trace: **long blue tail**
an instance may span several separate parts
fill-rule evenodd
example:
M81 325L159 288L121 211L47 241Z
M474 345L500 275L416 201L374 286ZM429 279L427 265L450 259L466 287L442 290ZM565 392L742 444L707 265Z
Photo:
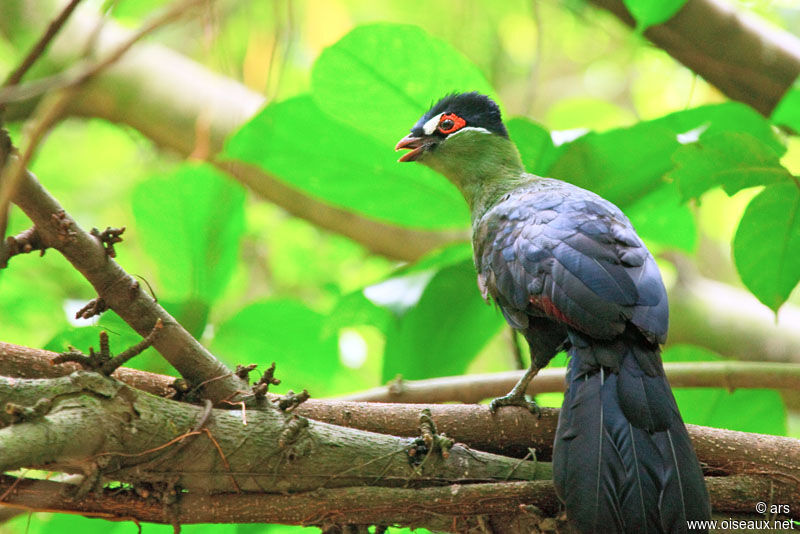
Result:
M686 520L706 520L710 518L710 506L702 472L663 370L657 347L651 347L627 336L608 343L587 339L571 333L570 359L567 376L567 390L561 411L554 445L553 462L556 490L566 506L567 516L574 529L582 533L612 534L617 533L688 533Z

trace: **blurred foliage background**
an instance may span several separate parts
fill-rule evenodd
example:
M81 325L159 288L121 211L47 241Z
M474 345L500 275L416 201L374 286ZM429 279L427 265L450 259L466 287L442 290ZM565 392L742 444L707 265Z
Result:
M800 304L795 286L800 275L800 223L788 218L798 193L789 176L800 172L800 143L743 105L731 103L711 86L611 16L576 1L507 1L219 0L198 19L169 26L150 38L266 96L268 105L226 141L222 158L252 163L312 197L373 219L422 230L468 230L468 213L455 188L420 165L398 165L392 147L430 103L449 91L479 89L501 101L509 128L530 171L569 180L604 195L624 208L659 260L668 285L676 281L675 257L686 259L705 277L751 290L770 309ZM515 365L510 336L498 312L480 301L467 242L454 243L410 264L373 254L356 242L319 228L254 195L210 165L161 150L133 128L96 119L69 118L55 127L30 168L83 227L126 226L116 261L150 285L161 303L228 365L278 363L279 391L307 389L316 397L346 394L382 384L398 375L410 379L510 369ZM2 341L60 351L69 343L85 350L107 329L117 352L139 339L112 311L90 321L72 319L76 310L94 296L91 287L54 251L42 258L17 256L0 275L0 337ZM676 395L686 422L750 431L800 436L800 430L775 390L677 390ZM132 527L63 516L38 515L0 526L0 532L61 532L68 528L115 530ZM736 5L796 34L800 32L800 10L793 1L739 1ZM85 3L93 10L105 9L116 23L133 29L167 1L155 0ZM10 72L39 33L0 37L0 75ZM667 345L666 361L702 361L727 357L692 345ZM153 352L130 362L133 366L164 374L173 371ZM215 532L289 532L291 527L219 525ZM13 211L10 234L28 227L25 216ZM8 123L14 140L24 135L24 121ZM559 406L562 396L548 393L539 402ZM698 156L697 138L716 152ZM736 233L746 208L752 223ZM168 527L145 526L146 533Z

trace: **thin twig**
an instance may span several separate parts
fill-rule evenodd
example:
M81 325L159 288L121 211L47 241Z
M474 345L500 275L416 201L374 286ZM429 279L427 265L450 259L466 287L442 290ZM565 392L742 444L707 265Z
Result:
M52 98L45 98L38 105L31 127L28 131L19 157L11 160L0 175L0 220L7 220L10 200L15 193L24 172L42 140L61 116L65 108L76 92L75 88L68 89L55 94ZM0 236L0 240L5 238L4 232ZM4 105L0 101L0 106Z
M81 85L98 75L115 63L136 43L157 29L178 19L188 11L200 5L205 3L209 0L185 0L171 6L162 13L148 20L137 30L101 60L94 62L85 62L73 69L17 87L7 87L0 90L0 105L10 102L32 98L48 91L68 88Z
M338 397L342 400L377 402L428 403L457 402L473 403L500 395L510 390L525 371L510 371L506 372L445 377L412 381L403 381L401 388L386 386ZM665 370L672 387L717 387L732 390L739 388L765 388L795 390L800 389L800 364L764 362L719 361L715 362L674 362L665 364ZM566 368L547 368L540 371L526 391L530 394L564 391Z
M18 84L27 72L41 56L64 25L81 0L71 0L51 23L20 64L15 70L10 73L3 84L4 87L14 86Z

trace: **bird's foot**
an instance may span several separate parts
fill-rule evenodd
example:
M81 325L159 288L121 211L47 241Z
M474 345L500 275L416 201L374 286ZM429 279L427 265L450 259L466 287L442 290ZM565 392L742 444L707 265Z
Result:
M528 401L524 394L515 393L514 391L504 396L493 399L489 405L490 412L495 413L500 407L507 406L519 406L527 409L538 417L541 417L541 411L538 405L533 401Z

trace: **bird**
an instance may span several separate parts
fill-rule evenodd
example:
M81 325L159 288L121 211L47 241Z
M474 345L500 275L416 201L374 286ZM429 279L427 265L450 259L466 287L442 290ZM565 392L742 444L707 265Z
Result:
M450 93L434 104L396 145L396 151L407 150L398 161L420 163L443 175L459 189L470 208L473 252L479 288L485 300L494 302L510 326L524 336L530 348L531 366L510 392L489 404L492 412L509 405L525 406L535 412L539 409L524 396L531 379L562 349L568 353L567 386L557 426L553 450L553 479L571 529L580 533L688 533L688 522L709 520L711 511L703 473L663 369L660 352L668 331L668 306L666 292L656 261L619 207L594 193L558 179L542 177L526 172L517 148L504 125L498 105L490 97L476 92ZM703 528L693 528L691 532L708 532Z

